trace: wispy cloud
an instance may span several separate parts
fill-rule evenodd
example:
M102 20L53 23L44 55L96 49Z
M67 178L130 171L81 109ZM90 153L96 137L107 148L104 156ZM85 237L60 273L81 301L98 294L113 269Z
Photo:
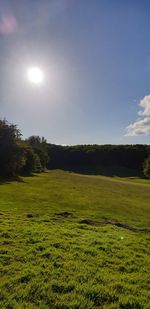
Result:
M146 135L150 134L150 117L146 117L142 119L140 119L138 120L126 127L126 132L125 136L131 136ZM141 99L139 105L143 110L138 111L138 115L143 116L150 116L150 95L146 95L142 100Z

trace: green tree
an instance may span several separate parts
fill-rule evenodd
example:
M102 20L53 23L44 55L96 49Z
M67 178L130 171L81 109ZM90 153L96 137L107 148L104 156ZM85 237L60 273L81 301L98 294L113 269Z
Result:
M39 173L42 172L43 169L42 168L41 162L39 157L36 153L35 155L35 159L34 170L35 173Z
M9 123L4 119L0 121L0 175L6 175L13 176L18 175L21 169L24 164L24 160L23 151L21 147L20 146L21 134L17 126Z
M150 154L147 159L145 159L143 166L143 173L146 178L150 178Z
M39 157L42 170L46 170L45 169L47 166L47 164L49 160L48 152L48 148L47 143L44 137L40 138L39 136L30 136L27 140L28 144L32 147L34 151L38 156Z
M36 168L34 167L36 167L37 155L34 151L32 147L26 142L25 141L21 141L20 146L22 148L24 164L21 170L21 174L23 174L28 175L33 173L36 172Z

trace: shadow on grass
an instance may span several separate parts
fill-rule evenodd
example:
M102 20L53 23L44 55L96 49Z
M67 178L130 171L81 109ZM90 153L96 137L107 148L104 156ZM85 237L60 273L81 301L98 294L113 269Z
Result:
M33 174L29 175L16 176L10 177L0 177L0 185L7 184L9 184L13 182L23 183L27 183L24 179L24 178L31 177L37 177L37 176L36 174Z
M7 177L0 176L0 185L7 184L9 184L13 182L24 183L28 183L25 180L25 178L33 177L37 177L40 173L34 173L32 174L22 174L21 176L17 176ZM47 173L47 171L43 171L42 173Z
M7 184L9 184L14 181L17 182L25 183L25 181L21 178L23 177L18 176L14 176L16 177L0 177L0 185Z
M133 177L131 178L141 177L140 172L136 170L131 169L119 166L79 166L71 166L67 165L62 167L53 167L49 169L54 169L58 168L65 171L81 174L88 175L99 175L113 177Z

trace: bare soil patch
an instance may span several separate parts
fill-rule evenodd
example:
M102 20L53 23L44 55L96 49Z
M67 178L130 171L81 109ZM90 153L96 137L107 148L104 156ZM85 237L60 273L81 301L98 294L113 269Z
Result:
M83 224L94 226L109 225L111 225L116 226L120 228L130 230L128 231L138 232L142 232L148 234L150 233L149 231L144 230L133 227L126 224L122 223L112 220L106 220L102 222L92 221L94 220L83 219L85 220L82 220L78 223Z
M65 218L73 216L72 215L72 213L70 212L64 211L66 212L55 213L56 216L60 216Z

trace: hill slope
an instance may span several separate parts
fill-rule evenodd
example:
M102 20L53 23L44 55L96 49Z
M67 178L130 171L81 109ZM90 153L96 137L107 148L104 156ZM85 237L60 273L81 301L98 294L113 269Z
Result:
M149 288L149 252L150 188L149 184L132 182L131 180L124 180L102 177L83 176L64 172L58 170L27 178L23 178L21 182L3 183L0 187L0 217L1 225L0 229L2 245L0 251L1 265L0 269L1 277L1 291L0 295L1 308L149 308L150 301Z

